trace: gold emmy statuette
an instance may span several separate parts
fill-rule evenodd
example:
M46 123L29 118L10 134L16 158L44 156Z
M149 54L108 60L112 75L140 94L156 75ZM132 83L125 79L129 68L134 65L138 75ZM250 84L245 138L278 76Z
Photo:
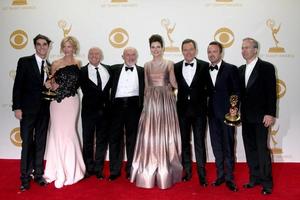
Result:
M180 51L178 47L173 46L174 41L171 37L172 32L174 31L175 27L176 24L174 24L172 28L170 25L170 23L169 19L162 19L161 21L161 25L166 29L167 35L170 45L166 47L165 46L165 51L168 52L178 52Z
M43 99L51 101L56 99L56 95L55 91L52 91L49 87L47 91L46 91L41 92L43 93ZM53 77L50 72L51 70L51 66L45 65L44 67L44 71L45 71L47 75L47 79L50 80L53 78Z
M276 130L272 129L271 129L270 133L271 137L271 140L273 144L273 148L271 148L272 153L275 154L282 154L283 152L281 148L275 146L279 143L277 141L276 143L275 137L277 134L279 129L279 125L277 129Z
M60 20L58 23L59 28L62 29L64 36L65 37L67 37L71 30L72 26L71 24L69 28L67 28L67 22L64 20Z
M224 123L230 126L236 126L240 124L241 120L241 119L239 114L233 115L232 115L229 113L228 112L225 116L225 118ZM231 109L237 109L238 97L237 95L231 95L230 98Z
M276 35L279 32L280 28L281 25L279 25L276 29L275 26L275 21L271 19L268 19L266 23L266 25L270 28L272 32L272 36L275 43L275 46L277 47L273 47L269 48L269 52L272 53L284 53L285 51L286 50L282 47L278 46L279 42L276 38L275 34Z

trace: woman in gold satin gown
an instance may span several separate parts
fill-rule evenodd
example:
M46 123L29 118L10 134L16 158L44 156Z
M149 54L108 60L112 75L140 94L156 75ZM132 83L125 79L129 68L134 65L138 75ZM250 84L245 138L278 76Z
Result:
M151 36L149 40L151 53L154 59L144 64L145 78L145 90L144 107L140 118L137 138L131 172L130 182L135 182L137 187L148 188L153 188L156 184L159 188L164 189L171 187L175 183L181 181L182 172L181 157L181 141L180 132L176 108L176 99L173 91L177 86L174 73L173 64L171 61L163 59L163 41L161 36L156 34Z

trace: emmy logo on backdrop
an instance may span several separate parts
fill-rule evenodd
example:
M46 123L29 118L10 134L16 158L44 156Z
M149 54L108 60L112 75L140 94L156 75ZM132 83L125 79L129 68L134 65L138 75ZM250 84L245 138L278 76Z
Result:
M173 32L175 28L176 24L174 24L172 28L170 25L170 23L169 19L162 19L161 21L161 25L166 29L167 35L168 40L170 44L169 46L165 47L165 51L168 52L178 52L180 51L178 47L173 46L174 41L171 37L171 35Z
M279 31L281 26L281 23L276 29L275 26L275 21L271 19L268 19L266 23L266 25L270 28L272 32L272 36L275 43L275 47L273 47L269 48L269 52L272 53L284 53L285 51L285 49L284 48L279 46L279 42L276 37L276 35Z
M240 115L236 113L236 114L227 113L225 116L224 123L230 126L238 126L240 124L241 120ZM238 111L237 105L238 103L238 96L236 95L231 95L230 98L231 109Z
M273 144L273 148L271 148L273 154L281 154L283 153L282 149L276 146L278 143L275 139L276 134L277 135L279 129L279 125L278 128L276 130L271 128L270 134L271 136L271 140Z
M111 0L111 3L121 3L128 2L128 0Z
M68 28L67 26L67 22L64 20L60 20L59 22L58 20L58 25L60 29L62 29L64 37L68 36L69 32L70 33L72 26L71 24Z
M43 99L51 101L56 99L56 92L51 90L51 88L46 89L48 90L42 92L43 94ZM55 77L51 74L50 70L51 72L51 66L47 65L44 66L44 71L46 72L47 76L47 80L50 80L54 78Z

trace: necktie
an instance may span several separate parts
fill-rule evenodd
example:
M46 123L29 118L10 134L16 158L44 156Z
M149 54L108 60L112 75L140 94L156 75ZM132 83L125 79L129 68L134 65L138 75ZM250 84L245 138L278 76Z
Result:
M218 66L216 65L214 66L210 66L210 70L213 71L214 70L218 70Z
M193 67L194 63L189 63L185 62L185 66L189 66Z
M41 79L42 85L44 82L44 65L45 61L43 60L42 59L41 68Z
M102 83L99 71L98 72L98 67L95 68L96 72L97 80L97 85L100 90L102 90Z
M129 71L127 70L133 71L133 67L131 67L125 66L125 71Z

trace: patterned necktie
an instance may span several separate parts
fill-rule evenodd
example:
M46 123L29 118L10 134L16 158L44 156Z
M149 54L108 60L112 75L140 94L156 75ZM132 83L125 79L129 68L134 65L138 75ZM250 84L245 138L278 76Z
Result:
M101 90L102 90L102 83L99 71L98 72L98 67L94 68L96 69L97 83L98 88Z
M43 60L42 59L41 68L41 79L42 85L44 82L44 65L45 61Z

